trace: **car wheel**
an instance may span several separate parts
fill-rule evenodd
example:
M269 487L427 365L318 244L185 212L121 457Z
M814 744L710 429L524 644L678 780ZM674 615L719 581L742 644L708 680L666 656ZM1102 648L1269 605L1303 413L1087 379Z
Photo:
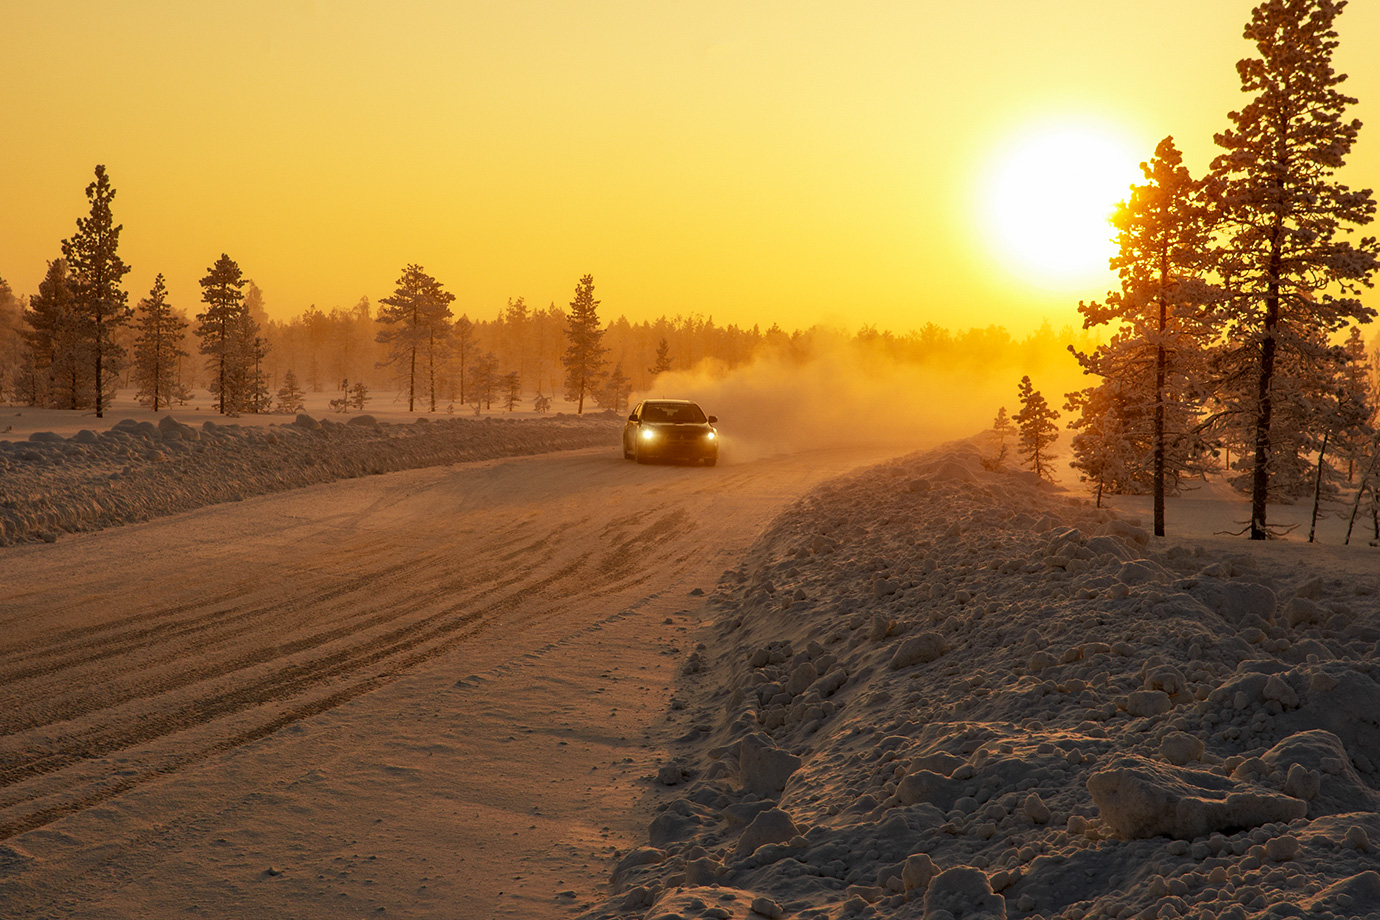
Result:
M717 462L717 456L711 456L704 459L704 465L708 467L714 467Z
M633 455L624 442L623 449L623 459L628 460L633 459Z

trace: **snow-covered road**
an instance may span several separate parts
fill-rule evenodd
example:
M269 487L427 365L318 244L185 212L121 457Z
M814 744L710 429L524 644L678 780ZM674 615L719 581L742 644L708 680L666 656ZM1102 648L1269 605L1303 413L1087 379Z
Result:
M675 658L671 638L692 629L697 587L708 591L782 507L823 479L880 457L878 452L837 451L706 469L625 464L612 449L595 449L373 476L215 506L147 523L0 550L0 915L24 906L44 916L101 916L200 909L218 915L340 916L407 906L407 916L550 915L555 881L572 907L606 879L605 850L635 842L644 824L633 814L640 779L658 760L646 726L661 720Z

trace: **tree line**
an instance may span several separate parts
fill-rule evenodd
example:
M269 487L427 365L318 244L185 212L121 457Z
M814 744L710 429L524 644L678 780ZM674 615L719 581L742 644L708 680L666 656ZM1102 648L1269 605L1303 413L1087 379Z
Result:
M1165 495L1217 468L1251 498L1250 522L1241 531L1258 541L1276 534L1267 517L1270 503L1312 498L1314 531L1321 506L1351 484L1353 523L1360 503L1367 499L1380 538L1380 386L1360 328L1377 314L1360 300L1380 265L1376 238L1354 233L1373 219L1377 206L1371 189L1352 190L1336 178L1359 135L1360 121L1345 114L1358 101L1338 89L1347 78L1331 67L1338 42L1334 24L1346 0L1268 0L1256 7L1243 33L1259 52L1236 67L1249 100L1214 139L1221 151L1203 177L1191 176L1172 137L1163 138L1112 218L1119 253L1110 261L1121 285L1099 302L1078 304L1086 329L1105 327L1111 337L1091 350L1070 349L1094 384L1068 395L1073 466L1096 493L1152 493L1154 533L1164 536ZM1025 462L1044 476L1057 413L1022 380L1018 423Z
M622 411L632 391L651 392L657 376L671 370L729 371L766 352L809 360L837 344L837 330L725 325L701 314L632 322L623 316L601 323L592 276L579 279L569 304L533 307L521 296L510 298L489 319L454 313L454 296L420 265L405 265L392 293L373 304L366 296L347 308L320 309L313 305L286 321L269 318L265 293L226 252L213 261L199 282L201 298L197 305L172 304L163 274L133 306L119 281L130 270L117 253L120 227L113 219L114 188L106 168L99 166L87 193L91 212L77 221L77 231L49 263L38 293L22 298L0 277L0 401L62 409L95 410L101 416L117 388L133 388L140 403L155 410L186 403L194 386L208 389L220 413L296 412L308 393L336 393L332 407L361 409L373 389L398 390L411 411L485 411L548 406L561 393L583 411L586 405ZM865 325L852 337L879 360L969 368L980 374L991 360L1030 364L1071 343L1090 348L1091 338L1046 326L1019 340L999 325L954 332L929 323L918 330L899 334Z

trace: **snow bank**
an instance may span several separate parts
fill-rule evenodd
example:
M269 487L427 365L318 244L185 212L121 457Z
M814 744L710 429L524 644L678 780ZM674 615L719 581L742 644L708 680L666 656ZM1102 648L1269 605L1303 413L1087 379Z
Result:
M1380 599L1375 572L1358 579L1275 562L1266 571L1247 553L1217 553L1152 538L1141 528L1021 476L988 472L962 446L893 462L820 488L775 522L742 565L727 572L709 601L715 622L686 663L680 700L693 723L652 785L660 801L647 846L624 857L613 877L613 895L586 917L1001 918L1380 918Z
M262 494L358 476L445 464L617 443L618 418L558 416L536 420L421 418L410 424L379 423L370 415L356 415L343 423L299 415L293 423L253 427L209 421L196 429L166 415L159 422L122 420L107 431L80 430L70 438L40 430L21 442L0 441L0 545L56 539L60 533L94 530Z

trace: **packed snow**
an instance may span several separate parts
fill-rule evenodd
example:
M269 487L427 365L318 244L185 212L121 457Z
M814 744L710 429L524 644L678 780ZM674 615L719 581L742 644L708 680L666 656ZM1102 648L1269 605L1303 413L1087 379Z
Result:
M381 422L369 414L352 415L344 422L302 414L280 424L253 424L208 420L195 427L168 413L157 420L124 418L104 430L81 429L68 437L54 431L33 431L22 441L0 441L0 546L21 542L54 541L62 533L101 529L251 496L360 476L453 463L600 445L614 441L620 420L610 412L588 417L558 415L533 419L421 417L409 424Z
M1282 918L1380 918L1380 565L1373 547L1326 548L1205 536L1188 542L1152 538L1138 523L1016 472L987 472L972 441L881 465L820 487L779 519L705 602L709 624L686 661L671 713L687 724L649 785L656 810L644 845L622 854L611 873L611 896L581 913L590 918L967 918L1278 920Z
M1171 504L1171 538L1152 539L1136 519L1016 472L984 469L994 446L980 438L889 462L818 486L773 523L706 596L691 590L683 607L663 597L629 628L628 683L639 693L657 681L648 663L666 648L683 647L685 622L702 620L665 711L665 756L627 742L629 754L578 771L608 781L642 767L648 815L645 839L610 856L607 893L592 897L565 869L553 904L541 883L526 883L523 903L589 918L808 918L1040 918L1044 920L1380 918L1380 559L1374 546L1309 546L1296 539L1257 544L1216 534L1233 526L1233 505L1212 491ZM33 542L250 495L375 472L599 444L616 460L617 419L445 420L398 425L358 419L342 424L305 417L288 424L245 426L143 420L1 445L5 541ZM441 663L393 702L412 707L459 686ZM590 707L613 714L629 705L610 661ZM502 744L484 748L470 738L472 761L491 751L494 788L515 795ZM531 679L503 685L504 713L522 713ZM123 867L98 834L80 865ZM163 792L150 786L147 820L168 827ZM565 664L555 655L541 660L543 679L562 687ZM354 719L366 739L372 710L362 705L326 719ZM430 808L390 787L399 816ZM15 883L62 861L33 856ZM696 471L701 488L710 489L728 470ZM63 826L70 832L103 819L93 812ZM678 470L623 469L665 481ZM291 824L255 805L254 820ZM7 551L52 553L64 547L29 546ZM176 888L154 886L170 905ZM209 767L194 782L218 783ZM281 754L267 739L259 757Z

